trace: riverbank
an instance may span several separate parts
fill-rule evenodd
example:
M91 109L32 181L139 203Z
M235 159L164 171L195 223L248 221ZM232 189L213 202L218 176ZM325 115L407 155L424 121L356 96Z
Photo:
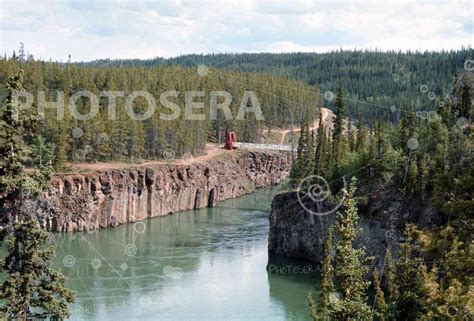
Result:
M108 169L89 172L57 175L52 178L50 190L35 202L35 209L44 227L51 231L71 231L94 230L99 228L114 227L121 224L169 214L180 211L214 206L220 201L241 196L252 192L259 188L276 184L287 178L291 167L291 154L286 152L248 151L241 150L222 154L212 158L185 164L156 164L117 169Z
M76 302L71 306L72 314L71 321L134 320L209 320L209 315L218 320L293 320L310 321L306 299L308 292L318 293L318 277L317 266L310 262L268 256L267 245L269 225L268 219L271 199L285 187L279 185L259 189L254 193L221 202L212 208L185 211L88 233L84 232L55 234L56 256L53 267L68 277L68 286L76 292Z

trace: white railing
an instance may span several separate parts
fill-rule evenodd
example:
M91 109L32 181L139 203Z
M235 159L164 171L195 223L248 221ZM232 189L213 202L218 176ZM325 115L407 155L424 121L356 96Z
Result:
M273 150L288 151L296 151L296 148L291 148L293 147L289 145L271 144L262 144L252 143L236 142L235 145L238 148L259 149Z

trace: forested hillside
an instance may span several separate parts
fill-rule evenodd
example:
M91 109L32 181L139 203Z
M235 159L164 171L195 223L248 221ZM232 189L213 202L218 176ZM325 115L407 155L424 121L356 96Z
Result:
M316 133L308 130L307 124L300 138L297 157L291 173L292 182L302 197L292 203L295 216L306 203L311 203L310 197L323 198L329 204L337 204L339 196L328 196L331 190L335 193L341 188L343 179L354 178L351 186L345 186L344 202L338 212L336 223L327 235L322 274L322 294L318 302L309 297L313 320L372 320L375 314L377 320L462 320L472 316L474 292L471 270L474 266L472 233L474 228L473 213L474 205L472 197L474 178L472 123L474 88L472 73L464 72L456 81L449 97L443 98L436 112L427 115L405 112L394 119L379 119L371 131L362 122L357 129L346 131L342 125L348 114L344 91L340 86L335 102L336 116L333 130L326 130L322 125ZM396 230L406 230L403 238L388 241L387 252L381 272L375 268L373 276L366 277L372 266L364 248L354 248L355 234L360 233L356 227L360 216L379 221L383 211L392 213L390 226L385 235L394 235ZM374 213L363 212L373 202L385 207ZM376 296L375 301L366 297L370 282ZM399 206L395 209L389 207L394 198ZM415 221L426 222L421 226L410 225ZM340 293L337 299L330 300L334 292ZM322 191L320 186L330 188Z
M45 91L45 102L57 101L57 92L64 92L64 119L57 118L57 109L46 108L44 112L46 117L42 120L40 134L45 139L36 142L40 149L53 150L38 158L58 164L63 164L67 161L135 161L143 159L161 159L164 150L171 150L178 157L186 153L200 154L207 141L222 141L226 131L237 131L239 141L259 142L262 131L268 128L288 126L291 122L298 124L308 117L314 119L321 104L321 96L316 88L297 81L268 75L227 71L213 68L206 69L201 72L195 68L188 68L177 66L134 67L130 66L88 66L43 62L32 62L18 63L15 59L0 60L0 82L4 83L11 74L23 67L24 88L35 97L33 108L26 112L38 112L38 91ZM91 120L79 120L73 117L68 107L69 97L80 90L89 90L98 97L102 91L122 91L126 96L135 91L147 91L156 99L157 107L152 116L144 121L131 119L124 109L124 98L117 98L115 119L111 119L108 108L108 98L102 96L99 101L99 112ZM215 120L210 113L210 91L226 91L232 95L231 110L231 119L227 119L220 109ZM206 115L204 120L185 120L185 91L204 91L204 97L193 98L195 102L204 102L204 107L193 112ZM263 120L257 120L255 113L246 113L241 120L236 119L246 91L254 91L263 114ZM171 111L160 104L160 94L172 90L178 91L178 96L167 99L180 107L180 116L173 120L160 119L161 114L169 115ZM77 108L82 115L90 112L90 99L83 97L78 99ZM147 103L143 98L133 100L135 113L140 114L147 110ZM251 101L244 101L248 106L253 105ZM6 90L2 87L2 97Z
M300 80L319 87L322 93L327 91L336 92L339 79L344 81L349 109L354 116L361 112L367 117L380 115L392 106L398 108L424 110L434 110L438 101L427 94L432 93L438 97L451 90L456 73L463 69L465 61L473 58L472 48L455 51L429 52L405 52L349 51L335 51L327 53L263 53L188 55L167 59L159 58L148 60L98 60L87 64L100 65L152 66L157 64L170 65L195 66L200 64L238 71L268 73L282 77ZM334 103L330 93L324 103L328 107L332 107ZM427 93L422 98L419 94L420 89Z

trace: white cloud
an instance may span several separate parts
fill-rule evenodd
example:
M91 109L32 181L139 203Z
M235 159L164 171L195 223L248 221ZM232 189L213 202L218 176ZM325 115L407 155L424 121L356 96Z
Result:
M10 53L17 48L20 41L24 42L26 48L37 57L45 59L66 60L68 53L72 54L73 60L90 60L100 58L149 58L157 56L173 56L186 53L203 52L315 51L320 52L330 49L376 47L382 49L430 49L434 50L455 48L472 45L473 5L471 1L456 1L452 2L430 1L421 2L405 1L378 2L374 1L342 1L281 0L266 2L255 0L218 1L208 2L186 0L117 2L99 0L93 1L51 1L47 2L0 0L0 53Z

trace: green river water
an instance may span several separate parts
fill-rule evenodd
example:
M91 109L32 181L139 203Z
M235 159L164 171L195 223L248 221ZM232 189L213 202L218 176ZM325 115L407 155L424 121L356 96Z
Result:
M76 292L77 300L72 308L73 320L309 320L306 297L309 290L314 292L318 277L315 264L269 256L267 250L269 225L268 218L272 198L278 191L278 187L262 189L243 197L222 202L217 207L183 212L93 232L56 234L57 255L54 267L70 278L69 285Z

